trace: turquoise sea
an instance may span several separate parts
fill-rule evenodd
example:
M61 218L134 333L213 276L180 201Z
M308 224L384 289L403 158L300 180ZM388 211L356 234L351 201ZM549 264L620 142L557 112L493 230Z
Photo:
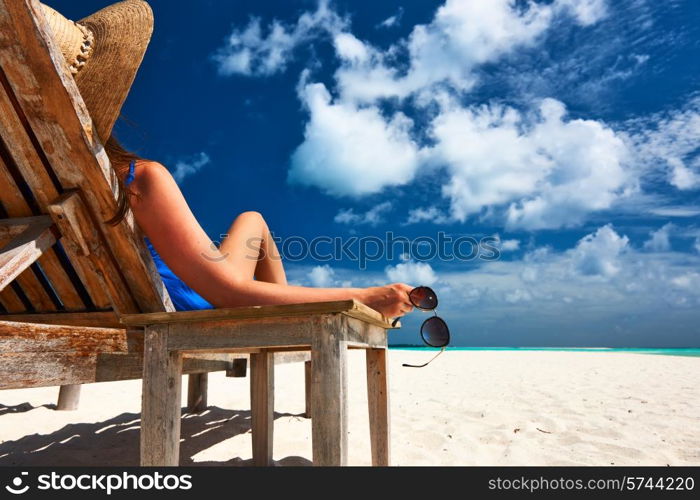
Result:
M539 347L448 347L447 350L454 351L557 351L580 352L609 352L613 353L618 352L661 355L686 356L700 357L700 348L608 348L604 347L600 348L561 348ZM390 346L390 349L403 350L439 350L434 348L414 346Z

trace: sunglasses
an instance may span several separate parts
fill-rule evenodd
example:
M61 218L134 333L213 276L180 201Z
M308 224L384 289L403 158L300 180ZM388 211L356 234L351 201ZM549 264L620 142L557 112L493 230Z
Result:
M404 367L410 367L421 368L426 366L444 351L450 340L450 336L449 329L445 321L436 315L435 310L438 304L437 294L430 288L425 286L421 286L413 289L409 294L409 300L414 307L422 311L433 311L435 315L425 320L422 324L420 330L421 337L426 344L431 347L441 348L440 352L425 364L419 365L403 364ZM395 327L400 318L396 318L391 325Z

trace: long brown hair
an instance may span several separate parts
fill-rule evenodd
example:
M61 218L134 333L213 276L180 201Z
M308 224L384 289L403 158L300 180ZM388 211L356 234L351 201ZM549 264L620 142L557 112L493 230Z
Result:
M117 210L114 216L105 222L112 225L117 225L125 218L130 209L129 200L129 196L134 194L124 183L124 179L129 167L130 161L148 161L135 153L127 150L123 147L116 137L112 134L104 145L105 151L110 161L112 167L117 177L118 183Z

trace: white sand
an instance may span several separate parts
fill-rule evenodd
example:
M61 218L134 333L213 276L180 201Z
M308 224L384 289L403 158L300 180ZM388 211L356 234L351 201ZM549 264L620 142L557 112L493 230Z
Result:
M479 351L445 353L429 367L419 370L400 367L402 362L422 362L431 355L425 352L391 351L392 464L404 465L700 465L700 358L614 353ZM52 465L137 465L138 459L140 380L84 385L80 410L60 413L44 406L55 403L56 387L0 391L0 465L19 464ZM248 379L226 378L222 373L210 374L209 410L201 415L184 415L181 464L249 464L250 452ZM311 457L310 420L295 416L303 412L303 364L297 363L276 367L275 461L282 465L308 464ZM355 350L350 353L349 447L351 464L361 465L370 463L363 354Z

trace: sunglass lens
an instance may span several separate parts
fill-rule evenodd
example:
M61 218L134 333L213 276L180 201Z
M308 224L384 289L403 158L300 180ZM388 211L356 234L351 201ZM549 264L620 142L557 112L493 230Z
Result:
M420 309L431 310L436 308L438 303L437 296L431 288L422 286L413 289L409 295L411 302Z
M449 343L450 339L449 330L445 321L438 317L434 316L426 320L421 327L421 335L425 343L433 347L444 347Z

